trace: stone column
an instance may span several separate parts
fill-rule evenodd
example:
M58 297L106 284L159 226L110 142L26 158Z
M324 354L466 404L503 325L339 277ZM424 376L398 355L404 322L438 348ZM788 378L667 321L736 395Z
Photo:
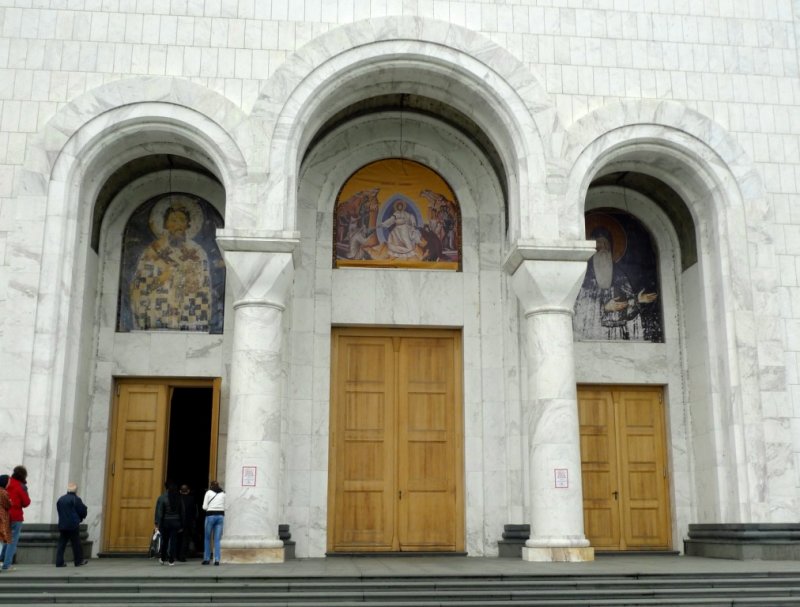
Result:
M573 306L586 269L586 261L594 252L593 244L582 241L569 248L516 247L504 264L512 279L512 285L522 305L527 348L527 399L523 401L523 415L528 431L528 519L531 524L531 535L522 551L523 561L585 561L594 559L594 552L584 534L579 425L578 418L572 325Z
M280 522L280 443L282 388L285 379L283 369L283 311L293 281L295 240L243 239L217 237L226 261L227 283L233 290L233 343L231 361L225 474L226 510L222 545L222 561L230 563L256 563L281 562L285 559L283 543L278 537L278 526Z

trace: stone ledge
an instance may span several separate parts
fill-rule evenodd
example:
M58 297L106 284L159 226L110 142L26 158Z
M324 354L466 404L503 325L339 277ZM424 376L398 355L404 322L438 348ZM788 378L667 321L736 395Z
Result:
M20 535L15 561L21 564L55 564L55 559L57 543L60 536L57 524L45 524L23 523ZM87 540L88 536L87 526L83 523L80 527L80 535L84 558L91 558L93 542ZM68 564L74 561L71 547L68 543L65 553L65 560Z
M688 539L684 539L684 553L689 556L743 560L800 560L800 524L790 523L738 523L734 524L689 524Z

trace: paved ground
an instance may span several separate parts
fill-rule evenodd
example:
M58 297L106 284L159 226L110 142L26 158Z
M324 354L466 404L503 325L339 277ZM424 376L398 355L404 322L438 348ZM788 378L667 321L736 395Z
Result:
M129 577L133 578L178 576L230 578L247 577L297 577L310 576L357 577L454 576L471 576L560 575L569 574L598 575L730 573L753 573L766 575L772 572L800 574L800 561L745 561L678 556L599 556L594 562L580 563L530 563L515 559L467 557L340 557L291 560L281 564L201 566L199 559L177 564L173 567L160 566L158 561L145 558L107 559L92 559L87 566L81 568L40 565L18 565L15 570L0 573L0 584L11 576L30 577Z

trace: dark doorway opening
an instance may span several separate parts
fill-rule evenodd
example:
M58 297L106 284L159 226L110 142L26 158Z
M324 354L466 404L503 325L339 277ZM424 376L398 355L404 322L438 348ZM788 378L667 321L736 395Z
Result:
M190 388L174 387L171 399L168 444L167 471L166 478L179 485L188 484L194 493L203 492L209 481L209 466L212 422L212 407L213 391L211 387L196 387Z
M173 387L171 396L166 479L179 485L188 485L194 498L196 517L190 533L192 541L187 555L192 556L202 548L202 526L203 520L201 507L203 496L210 482L209 473L212 425L213 387Z

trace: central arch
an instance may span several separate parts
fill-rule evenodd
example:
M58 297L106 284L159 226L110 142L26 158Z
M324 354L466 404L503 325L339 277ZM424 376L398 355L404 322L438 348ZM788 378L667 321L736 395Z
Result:
M264 206L258 222L263 229L294 230L297 222L297 174L307 147L332 116L346 108L370 98L397 93L408 93L448 104L475 123L495 147L507 175L509 216L508 240L535 236L553 241L563 229L557 221L578 221L579 213L553 213L547 176L548 164L554 162L553 147L561 130L557 115L541 84L516 58L479 35L454 25L419 18L395 17L352 23L321 36L290 57L266 85L252 111L267 144L259 150L258 164L262 163L269 176ZM556 223L535 221L545 215Z

